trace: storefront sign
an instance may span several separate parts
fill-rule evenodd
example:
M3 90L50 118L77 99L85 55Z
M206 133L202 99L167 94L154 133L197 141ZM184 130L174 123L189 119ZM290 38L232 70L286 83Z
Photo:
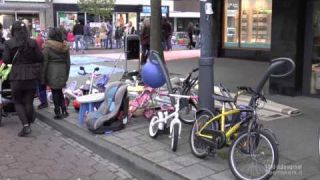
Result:
M142 13L151 13L151 7L149 6L143 6L142 11ZM163 6L161 8L161 12L164 14L166 14L170 11L168 9L170 8L167 6Z

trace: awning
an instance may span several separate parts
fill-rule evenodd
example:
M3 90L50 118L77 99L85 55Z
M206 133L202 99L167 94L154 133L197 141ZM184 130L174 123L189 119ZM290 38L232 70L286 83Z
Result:
M1 12L5 11L9 12L16 11L38 11L49 8L50 6L48 4L42 3L1 3L0 6L0 10Z

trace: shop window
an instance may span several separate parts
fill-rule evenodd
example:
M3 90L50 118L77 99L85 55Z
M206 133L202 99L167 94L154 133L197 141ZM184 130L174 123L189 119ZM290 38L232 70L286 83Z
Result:
M225 3L224 29L224 47L243 48L257 48L270 49L271 39L271 33L272 11L272 0L226 0Z

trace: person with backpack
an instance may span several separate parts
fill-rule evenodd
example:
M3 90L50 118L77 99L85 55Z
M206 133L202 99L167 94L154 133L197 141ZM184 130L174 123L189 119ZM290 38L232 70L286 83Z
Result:
M42 70L42 75L41 79L43 83L47 85L51 88L52 92L54 107L54 112L55 114L54 119L62 119L62 117L67 117L69 114L66 107L64 100L64 96L62 90L66 85L69 76L70 68L70 58L69 47L67 43L63 41L62 32L57 28L51 28L48 34L48 41L46 41L43 48L44 62Z
M34 107L33 105L34 95L36 91L36 87L40 79L41 66L43 62L43 56L35 40L31 39L25 23L17 21L13 23L11 31L12 38L10 40L6 41L4 45L3 58L4 63L8 64L12 64L12 68L9 77L10 84L12 92L12 97L15 105L15 109L23 126L22 130L18 134L18 136L22 137L26 136L31 133L31 129L30 125L34 122L36 117Z

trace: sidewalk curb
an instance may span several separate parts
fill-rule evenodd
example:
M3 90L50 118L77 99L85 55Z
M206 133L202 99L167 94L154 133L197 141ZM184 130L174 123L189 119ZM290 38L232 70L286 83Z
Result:
M74 125L62 120L55 120L51 119L45 111L37 111L36 113L38 119L54 128L59 131L64 135L71 138L81 144L92 150L93 152L98 154L107 159L116 163L133 175L135 177L142 180L144 179L149 180L186 180L186 178L179 175L149 161L137 156L126 150L122 148L117 145L107 142L101 139L87 134L89 133Z

